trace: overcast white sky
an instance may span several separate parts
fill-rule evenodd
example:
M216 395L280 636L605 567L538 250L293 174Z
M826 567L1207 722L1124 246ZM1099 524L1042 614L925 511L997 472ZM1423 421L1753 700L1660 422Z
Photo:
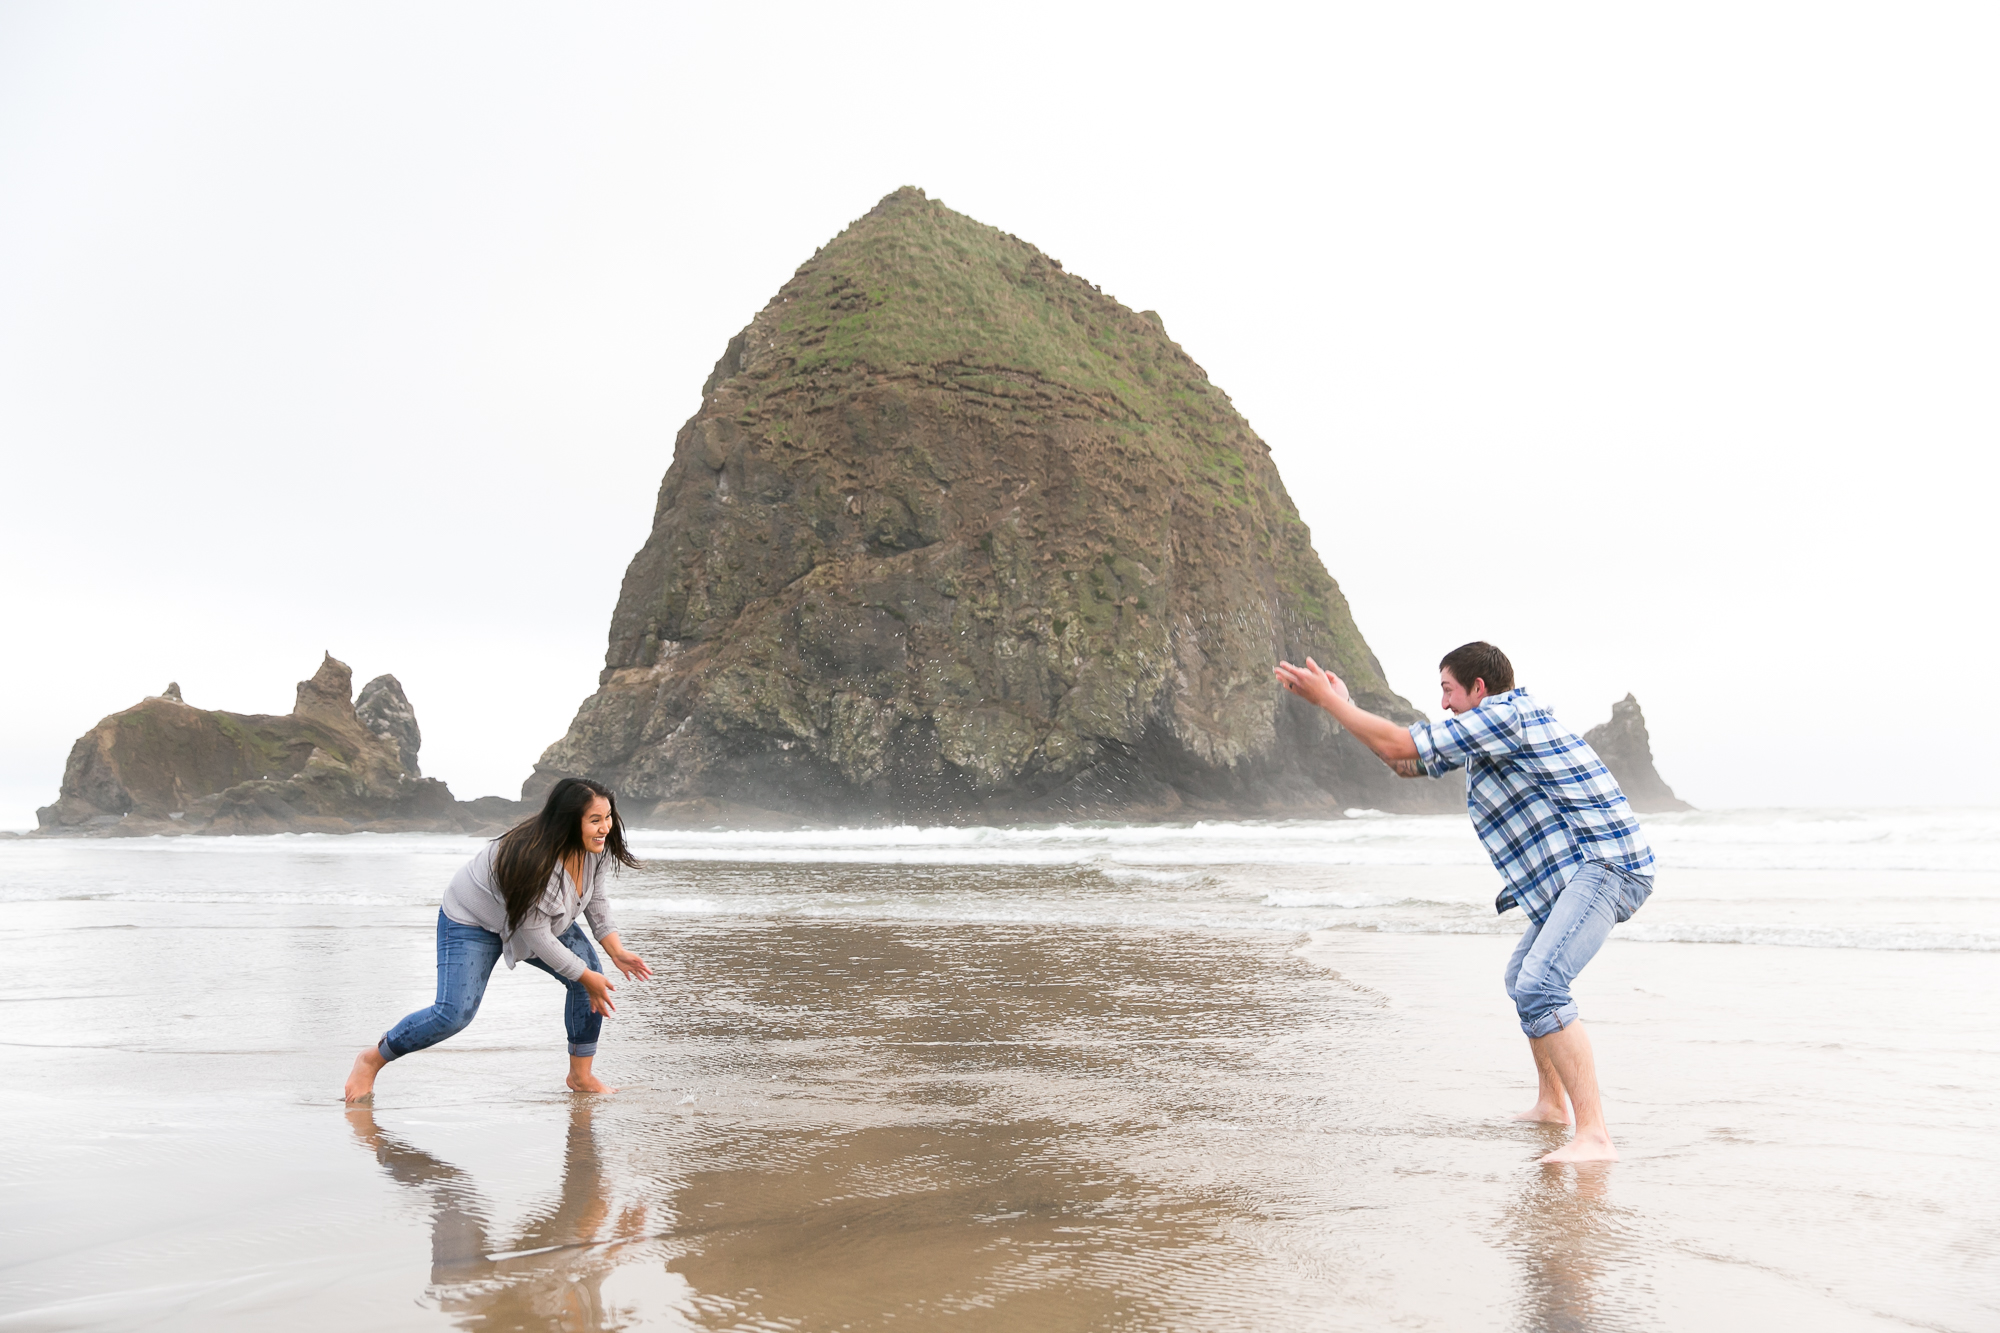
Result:
M594 685L620 575L645 534L673 437L722 347L812 250L901 183L1033 242L1135 309L1152 308L1261 433L1395 686L1435 714L1434 661L1461 640L1489 637L1578 731L1636 691L1667 780L1698 805L1997 803L1993 529L2000 294L2000 19L1984 5L1043 6L8 4L0 5L0 387L7 651L0 655L0 827L31 827L77 734L175 678L195 705L282 713L323 650L404 681L424 729L423 767L462 795L512 793Z

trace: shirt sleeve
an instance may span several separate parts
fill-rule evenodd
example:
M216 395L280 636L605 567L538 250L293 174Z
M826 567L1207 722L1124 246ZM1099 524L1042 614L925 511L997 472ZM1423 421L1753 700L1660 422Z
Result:
M480 927L498 934L505 931L505 904L493 886L491 872L495 843L491 842L459 870L449 882L440 907L448 918L460 924Z
M1417 722L1409 725L1408 730L1417 750L1418 761L1427 776L1435 778L1462 766L1463 760L1448 757L1440 751L1434 732L1434 724L1427 722Z
M1409 731L1425 772L1433 778L1460 768L1475 757L1499 758L1512 755L1518 748L1515 710L1511 704L1488 702L1466 713L1434 723L1422 722L1410 724Z
M514 928L514 938L565 981L575 981L590 970L557 936L551 924L553 920L542 903L534 903Z

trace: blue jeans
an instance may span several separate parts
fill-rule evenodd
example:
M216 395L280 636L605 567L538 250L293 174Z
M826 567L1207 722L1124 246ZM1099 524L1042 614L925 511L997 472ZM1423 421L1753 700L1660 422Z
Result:
M1651 879L1602 862L1592 861L1577 870L1557 898L1545 922L1529 924L1506 967L1505 988L1515 1004L1523 1030L1530 1039L1546 1036L1575 1022L1580 1014L1569 990L1575 978L1600 949L1614 925L1630 918L1652 893Z
M382 1038L377 1049L386 1061L432 1046L464 1029L476 1015L492 972L504 949L500 936L483 928L456 923L439 910L437 926L437 995L432 1006L407 1015ZM561 981L567 990L564 1014L570 1056L594 1057L602 1025L602 1016L591 1008L588 992L580 984L561 977L538 958L524 960ZM598 955L580 923L574 923L557 939L582 959L590 970L601 971Z

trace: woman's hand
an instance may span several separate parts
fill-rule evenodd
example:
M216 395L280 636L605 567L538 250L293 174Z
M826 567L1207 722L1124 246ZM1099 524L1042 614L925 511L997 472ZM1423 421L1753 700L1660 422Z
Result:
M615 932L604 936L600 941L606 953L626 978L635 980L650 979L652 970L639 955L625 948Z
M609 997L615 987L603 974L593 971L585 971L578 979L579 984L588 992L592 1010L601 1015L611 1015L616 1009Z
M652 970L637 953L619 948L606 949L612 961L626 978L634 980L649 979L652 975Z

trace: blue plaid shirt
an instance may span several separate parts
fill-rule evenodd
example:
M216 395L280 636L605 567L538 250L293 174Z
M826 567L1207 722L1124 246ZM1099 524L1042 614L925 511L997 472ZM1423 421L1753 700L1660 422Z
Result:
M1565 728L1524 690L1516 689L1484 699L1478 708L1436 723L1414 723L1408 728L1426 773L1435 778L1462 766L1467 772L1467 803L1474 826L1506 886L1495 901L1499 913L1518 905L1532 921L1542 923L1575 869L1590 861L1603 861L1650 880L1655 856L1616 781L1588 744Z

